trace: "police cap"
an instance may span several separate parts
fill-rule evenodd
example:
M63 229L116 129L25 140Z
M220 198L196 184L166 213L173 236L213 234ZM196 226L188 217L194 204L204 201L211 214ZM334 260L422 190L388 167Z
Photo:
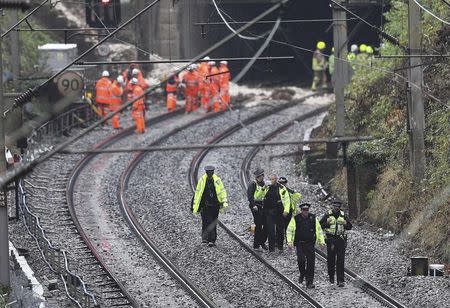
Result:
M214 171L215 169L215 167L211 165L206 165L208 166L205 166L204 170L207 171Z
M302 209L309 209L311 206L311 204L307 203L303 203L298 206Z
M279 183L283 185L287 184L288 181L286 177L280 177L278 180Z
M264 170L262 168L258 168L253 172L255 173L253 173L255 177L258 177L264 174Z
M332 205L337 207L341 207L343 205L342 201L338 199L334 199L333 201L332 199Z

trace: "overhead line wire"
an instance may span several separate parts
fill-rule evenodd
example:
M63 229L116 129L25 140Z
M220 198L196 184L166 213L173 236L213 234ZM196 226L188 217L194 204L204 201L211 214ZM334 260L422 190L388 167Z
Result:
M98 126L104 123L120 112L132 105L136 101L144 97L149 93L160 87L163 83L162 81L157 85L151 87L141 95L129 101L117 110L109 114L104 118L98 121L82 131L82 132L57 146L51 151L40 157L8 172L4 175L0 177L0 187L4 187L8 183L17 177L22 175L29 171L37 165L45 161L53 156L58 152L62 150L85 135L93 130ZM232 33L194 57L191 62L174 72L178 73L187 68L188 66L209 54L229 41L237 35ZM271 7L253 19L247 24L236 30L236 33L240 33L252 26L254 22L258 21L277 10L290 1L291 0L280 0L279 3L275 4ZM146 7L136 16L140 15L150 7ZM123 25L129 24L129 21ZM103 43L106 40L102 40Z
M450 22L448 22L436 15L426 8L420 3L417 0L413 0L419 7L430 15L437 19L438 20L447 25L450 25Z

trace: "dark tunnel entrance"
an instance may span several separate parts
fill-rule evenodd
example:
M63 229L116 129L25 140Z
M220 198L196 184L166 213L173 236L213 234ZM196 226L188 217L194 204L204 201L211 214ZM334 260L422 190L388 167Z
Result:
M244 82L277 80L281 83L291 83L296 84L309 81L312 75L311 64L312 54L309 50L314 50L317 42L321 40L325 42L327 46L325 51L328 55L331 51L333 39L332 12L329 1L323 0L315 1L293 1L285 11L283 15L283 20L315 20L326 19L330 21L321 21L282 23L274 39L280 41L286 42L304 49L302 50L272 42L262 56L295 56L294 60L259 61L248 73ZM225 15L228 21L249 21L272 5L268 3L255 3L256 1L248 1L238 4L233 1L220 1L216 0L221 10ZM359 45L363 43L377 48L380 44L379 35L367 25L347 13L347 33L349 37L347 46L349 50L351 44ZM251 57L265 40L248 41L235 37L231 42L218 50L211 56L246 57ZM381 27L384 23L382 14L387 8L380 5L360 5L360 6L348 8L353 12L377 27ZM222 23L221 25L206 25L203 29L203 40L211 44L228 35L231 31ZM272 28L274 24L257 24L244 34L249 36L266 32ZM214 6L208 4L206 18L203 22L222 22ZM231 71L237 72L244 66L246 62L235 62L230 64ZM278 15L272 15L265 18L265 20L276 20ZM243 25L235 24L229 24L235 29ZM197 33L201 30L197 26Z

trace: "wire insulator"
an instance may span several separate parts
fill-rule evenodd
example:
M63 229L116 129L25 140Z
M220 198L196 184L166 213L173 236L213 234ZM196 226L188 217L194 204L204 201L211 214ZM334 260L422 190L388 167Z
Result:
M15 99L14 107L18 107L30 101L31 101L32 97L35 96L35 90L30 88L28 90Z
M0 0L0 8L13 9L20 9L23 11L28 10L31 6L29 0L21 0L23 1L17 0Z

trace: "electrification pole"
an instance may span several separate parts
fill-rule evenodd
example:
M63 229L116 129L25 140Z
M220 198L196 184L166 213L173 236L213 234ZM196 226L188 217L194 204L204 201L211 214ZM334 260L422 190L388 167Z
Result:
M5 188L0 188L0 286L10 287L9 255L8 232L8 218ZM3 86L3 73L2 52L0 52L0 175L4 175L6 172L5 141L5 122L4 111ZM2 39L0 36L0 51L2 48Z
M11 63L13 76L14 86L14 91L18 92L19 82L20 66L19 45L19 31L13 31L13 33L11 33L11 55L16 55L11 57ZM14 26L18 21L18 12L19 11L15 10L10 12L11 20L11 26Z
M345 112L344 93L345 87L349 81L348 63L343 60L347 59L347 32L346 13L343 9L336 5L332 4L333 30L333 37L335 53L335 68L333 76L334 84L334 91L336 103L336 126L335 137L341 137L345 135ZM337 148L335 144L335 148L329 148L328 152L333 155L337 155ZM340 5L343 0L337 0Z
M410 147L410 162L411 172L414 182L419 183L424 177L425 170L424 131L425 126L423 97L422 93L423 75L420 57L410 57L409 62L410 67L408 71L408 120ZM421 53L421 37L422 33L420 7L412 0L409 0L408 15L409 55L417 55Z

